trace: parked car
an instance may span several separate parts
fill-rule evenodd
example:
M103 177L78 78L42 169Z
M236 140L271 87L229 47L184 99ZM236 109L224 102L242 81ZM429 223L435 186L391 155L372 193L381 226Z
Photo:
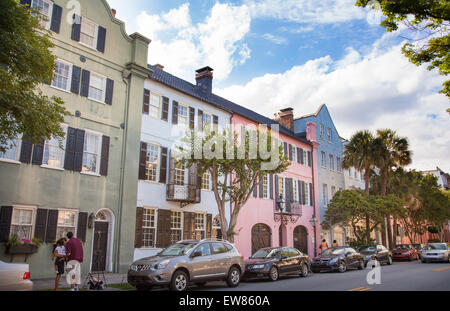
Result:
M0 260L0 291L31 291L33 287L33 283L30 279L29 265L27 264L6 263Z
M315 257L311 263L311 268L312 272L316 273L326 271L335 271L344 272L350 268L356 268L361 270L365 268L364 263L364 256L359 253L354 249L348 246L343 246L339 247L335 247L329 248L323 251L319 256Z
M410 260L408 261L417 260L418 258L418 253L414 247L410 244L399 244L394 247L392 253L392 258L395 260Z
M239 285L245 267L243 257L237 250L234 245L226 241L209 239L200 241L196 240L181 241L174 244L165 249L155 256L144 258L133 262L128 271L128 282L139 290L149 290L155 286L167 286L174 291L182 291L186 290L189 283L193 283L201 286L210 281L216 281L223 280L227 282L228 286L235 287Z
M364 245L366 246L361 246L358 248L358 252L364 256L364 263L366 268L368 262L373 259L374 260L376 260L382 264L384 263L390 265L392 264L392 255L390 251L385 247L382 245Z
M418 255L418 259L421 259L421 254L424 247L424 244L411 244L416 250L416 251Z
M447 247L446 243L431 243L427 245L426 245L423 250L421 256L421 261L425 263L431 262L434 261L442 261L450 263L450 248Z
M278 280L280 276L289 275L298 275L303 277L307 276L310 269L310 261L309 257L298 250L294 248L282 247L278 247L274 248L264 248L259 250L248 259L245 262L245 271L243 277L246 280L268 278L272 281Z

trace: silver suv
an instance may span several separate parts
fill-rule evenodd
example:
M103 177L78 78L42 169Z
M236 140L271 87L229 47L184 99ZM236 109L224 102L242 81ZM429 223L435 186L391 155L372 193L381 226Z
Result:
M243 257L238 251L232 243L222 240L205 239L200 241L196 240L181 241L176 243L165 249L155 256L145 258L135 261L130 267L128 274L128 282L139 290L149 290L155 286L167 286L174 291L185 291L189 282L202 286L209 281L225 280L229 287L235 287L239 285L241 277L244 271L244 264Z

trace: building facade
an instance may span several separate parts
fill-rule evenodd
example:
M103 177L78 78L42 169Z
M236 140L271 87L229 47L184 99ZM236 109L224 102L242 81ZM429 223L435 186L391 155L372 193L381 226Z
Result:
M123 22L116 19L113 12L105 0L79 0L80 10L66 7L67 1L30 0L21 2L39 10L49 21L43 25L52 31L53 52L57 57L57 68L52 83L40 86L45 95L61 97L70 115L66 116L63 127L67 135L62 142L54 139L33 145L21 136L16 139L12 148L0 155L0 220L0 259L9 262L28 262L32 278L50 277L54 275L54 266L50 259L54 241L71 231L83 242L84 254L82 273L98 270L125 272L133 258L134 231L138 173L142 93L145 80L151 72L147 65L148 47L150 40L137 33L127 36ZM29 240L39 238L44 242L34 254L26 255L5 253L6 244L14 236Z

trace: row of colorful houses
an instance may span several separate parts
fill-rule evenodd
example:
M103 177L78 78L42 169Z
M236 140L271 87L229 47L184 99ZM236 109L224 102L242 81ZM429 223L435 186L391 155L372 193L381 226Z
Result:
M187 169L173 160L177 139L188 129L250 125L279 126L279 138L291 163L285 173L266 175L241 211L236 228L235 245L244 256L248 257L257 249L268 246L292 246L311 256L316 254L321 240L325 238L330 246L334 239L342 246L352 235L347 228L338 226L325 230L321 225L326 208L334 193L343 189L364 188L362 173L354 169L342 170L342 153L346 140L339 135L326 105L321 105L314 114L295 118L293 108L282 109L273 120L212 93L213 69L205 66L195 72L196 85L165 72L162 65L148 65L147 58L151 40L137 33L127 35L123 22L115 18L115 13L105 0L80 0L80 12L74 12L64 0L30 0L21 2L37 9L50 20L44 26L52 31L57 68L53 82L40 86L46 95L62 97L70 113L62 124L67 136L62 142L55 139L32 145L25 137L17 137L0 156L0 261L29 262L33 278L50 277L54 272L50 255L54 241L71 231L83 241L85 257L82 267L83 273L99 270L124 273L135 259L156 254L171 243L184 239L221 238L221 230L211 177L207 172L200 177L194 166ZM28 253L14 253L6 245L13 235L29 240L39 238L44 244ZM281 214L275 201L281 196L289 205L288 213ZM373 237L381 241L379 232Z

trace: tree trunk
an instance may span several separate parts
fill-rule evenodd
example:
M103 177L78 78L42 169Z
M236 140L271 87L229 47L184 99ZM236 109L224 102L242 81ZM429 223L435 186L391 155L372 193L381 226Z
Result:
M386 239L386 225L385 218L383 218L381 225L381 233L382 243L385 247L389 247L388 246Z
M390 217L389 215L386 216L387 224L387 229L388 237L389 249L392 250L394 245L393 244L392 233L392 229Z

